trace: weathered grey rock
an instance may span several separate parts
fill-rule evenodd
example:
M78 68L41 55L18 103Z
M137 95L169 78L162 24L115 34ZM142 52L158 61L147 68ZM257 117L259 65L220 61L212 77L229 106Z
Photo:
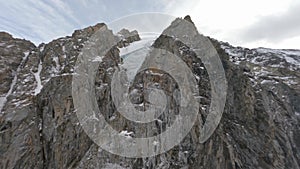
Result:
M117 37L115 38L117 38L119 42L117 44L118 47L120 48L128 46L129 44L135 41L139 41L140 39L140 37L137 31L135 30L130 32L130 31L126 29L124 29L120 30L117 34Z
M300 168L300 91L299 72L300 50L292 50L250 49L230 46L229 44L210 39L218 52L225 70L228 85L226 105L220 124L212 136L203 145L199 141L199 130L207 115L209 105L211 101L211 87L209 77L204 65L191 48L183 43L175 37L161 36L154 42L153 47L167 50L180 57L193 72L198 83L200 108L199 113L203 121L198 121L182 142L166 153L153 157L141 159L126 158L111 154L98 147L84 132L76 116L72 98L71 86L75 63L78 56L86 41L105 24L99 24L82 30L77 30L70 36L54 40L47 44L42 44L36 47L31 42L12 38L8 33L0 33L0 61L1 97L8 92L14 78L17 78L0 114L0 168L129 168L137 169L142 168L178 169L187 168L195 169L204 168L279 168ZM122 43L114 47L103 57L98 70L95 82L95 89L99 108L108 123L117 131L133 131L132 137L146 137L156 135L166 130L167 126L173 123L178 106L173 94L179 89L174 79L161 70L151 69L139 73L135 78L133 84L130 88L130 99L138 110L146 110L149 106L149 92L145 86L166 90L168 109L157 121L146 124L137 124L126 119L117 111L112 101L110 85L114 71L118 69L121 63L118 47L123 47L139 39L137 32L131 32L125 29L120 32L132 38L123 39ZM182 19L178 19L167 29L172 29ZM23 60L24 52L29 52L27 59ZM184 17L191 23L190 17ZM194 27L193 33L198 34ZM11 43L16 46L8 47Z
M13 90L16 79L15 78L18 73L26 63L29 52L33 50L35 47L35 45L28 41L20 39L16 39L14 38L9 34L4 32L0 32L0 82L1 80L0 87L0 111L1 111L7 100L8 95L10 95Z

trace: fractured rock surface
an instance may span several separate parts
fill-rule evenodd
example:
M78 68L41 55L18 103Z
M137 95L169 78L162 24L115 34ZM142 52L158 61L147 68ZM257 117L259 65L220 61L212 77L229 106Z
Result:
M6 33L0 32L0 96L1 100L0 129L0 168L121 168L173 169L240 168L277 168L300 168L300 81L300 50L278 50L261 48L253 49L234 47L229 44L210 39L217 51L223 64L228 84L226 104L221 121L213 135L203 144L199 142L200 128L208 114L208 108L211 101L211 85L207 71L201 60L196 55L194 49L181 42L179 37L170 37L162 35L155 40L151 47L163 49L180 57L192 71L197 82L199 96L196 96L200 105L198 114L200 118L189 133L180 144L167 152L154 157L133 159L114 155L98 147L83 130L77 118L72 97L72 78L77 57L90 37L106 24L99 24L80 30L76 30L72 35L54 40L47 44L41 44L37 47L29 41L17 39ZM123 29L115 36L122 41L112 48L106 55L101 58L95 81L95 93L100 111L113 128L128 138L153 136L163 132L172 124L178 112L178 103L173 94L179 90L177 82L165 72L151 68L136 75L129 90L130 100L137 110L144 111L150 106L149 96L151 88L160 89L165 92L167 100L167 110L155 121L145 124L135 123L123 117L117 110L112 100L110 86L114 72L118 69L122 69L123 60L120 55L120 48L132 45L141 39L136 31L130 31ZM167 29L175 28L182 19L176 19ZM184 18L192 23L191 17ZM194 26L193 33L199 34Z

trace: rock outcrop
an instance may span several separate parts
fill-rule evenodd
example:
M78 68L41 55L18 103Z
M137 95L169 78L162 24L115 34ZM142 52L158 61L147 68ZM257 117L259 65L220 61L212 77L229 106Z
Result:
M0 168L114 168L121 169L126 168L169 169L244 168L277 168L300 168L300 81L300 50L277 50L261 48L253 49L234 47L228 44L210 38L219 55L223 65L228 83L227 98L223 115L220 124L212 136L203 144L199 142L199 129L203 121L198 121L182 142L169 151L154 157L133 159L117 156L103 150L94 143L83 130L77 118L72 97L72 78L77 57L90 37L106 24L99 24L80 30L75 31L72 35L54 40L47 44L41 44L37 47L28 41L17 39L6 33L0 33L0 94L2 101L0 120ZM101 60L95 82L96 95L99 108L107 121L119 132L128 131L127 136L134 137L146 137L156 135L166 130L167 126L172 123L178 110L176 106L176 100L172 97L178 86L172 77L160 70L152 69L137 74L130 90L130 100L138 110L144 110L149 107L147 86L167 91L168 109L158 120L144 125L134 123L121 116L114 104L111 97L111 83L113 74L116 69L122 68L122 61L119 55L119 48L131 45L140 38L137 32L123 29L115 37L120 39L120 43L113 47ZM180 57L192 71L197 81L199 92L198 100L200 104L199 115L205 120L211 99L209 76L203 63L196 55L193 49L181 42L179 37L171 37L160 35L151 46L166 50ZM166 29L171 29L184 20L178 18ZM193 23L188 15L185 19ZM199 33L194 26L194 33Z
M137 31L135 30L130 32L129 30L123 28L123 29L118 32L117 34L118 42L117 46L120 48L128 46L129 44L135 41L137 41L141 40L139 35Z

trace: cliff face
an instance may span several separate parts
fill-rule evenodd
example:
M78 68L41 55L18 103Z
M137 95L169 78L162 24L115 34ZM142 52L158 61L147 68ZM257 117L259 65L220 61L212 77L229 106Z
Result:
M42 44L36 47L28 41L12 38L8 33L0 33L0 73L1 85L0 92L2 108L0 116L0 168L153 168L193 168L197 169L202 168L300 168L300 81L300 51L296 50L250 49L232 46L227 43L220 42L210 39L217 50L224 68L228 84L226 104L221 121L213 135L203 145L199 141L199 131L202 121L198 121L182 142L166 153L154 157L139 159L126 158L111 154L98 147L87 135L83 130L77 118L72 96L72 78L77 57L88 40L103 24L99 24L82 30L75 31L71 36L57 39L47 44ZM107 53L100 64L95 82L95 88L98 105L101 112L114 129L122 133L126 131L129 137L147 137L163 132L173 121L177 112L176 101L171 95L179 88L173 78L167 75L163 71L152 69L137 74L130 90L130 99L137 109L144 110L149 106L147 86L157 88L166 91L168 107L165 115L160 117L157 121L144 125L134 123L121 116L114 104L111 97L111 83L114 72L126 62L126 58L121 59L122 51L121 47L134 45L141 39L135 31L122 30L115 38L121 38L121 42ZM205 120L211 100L210 86L208 74L201 60L196 56L194 51L174 37L169 37L161 35L154 42L152 46L156 48L164 49L179 56L193 72L198 83L200 108L198 114ZM122 39L122 34L132 34L131 38ZM176 26L174 22L166 29L171 29Z

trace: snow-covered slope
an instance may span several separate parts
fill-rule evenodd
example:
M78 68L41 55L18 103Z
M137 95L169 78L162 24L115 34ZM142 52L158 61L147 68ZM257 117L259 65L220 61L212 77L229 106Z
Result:
M230 57L230 61L238 65L245 67L245 69L248 69L248 72L246 72L252 80L254 84L259 83L268 83L270 82L277 83L280 81L286 84L294 87L300 89L299 84L300 86L300 50L286 49L279 49L257 48L251 49L240 47L234 47L226 43L221 43L221 46Z
M120 49L120 56L123 60L123 62L122 66L126 71L128 78L129 81L132 81L138 70L142 64L145 58L149 52L151 46L154 41L158 36L159 35L155 34L148 33L146 34L140 34L141 40L134 42L125 47L121 48Z

